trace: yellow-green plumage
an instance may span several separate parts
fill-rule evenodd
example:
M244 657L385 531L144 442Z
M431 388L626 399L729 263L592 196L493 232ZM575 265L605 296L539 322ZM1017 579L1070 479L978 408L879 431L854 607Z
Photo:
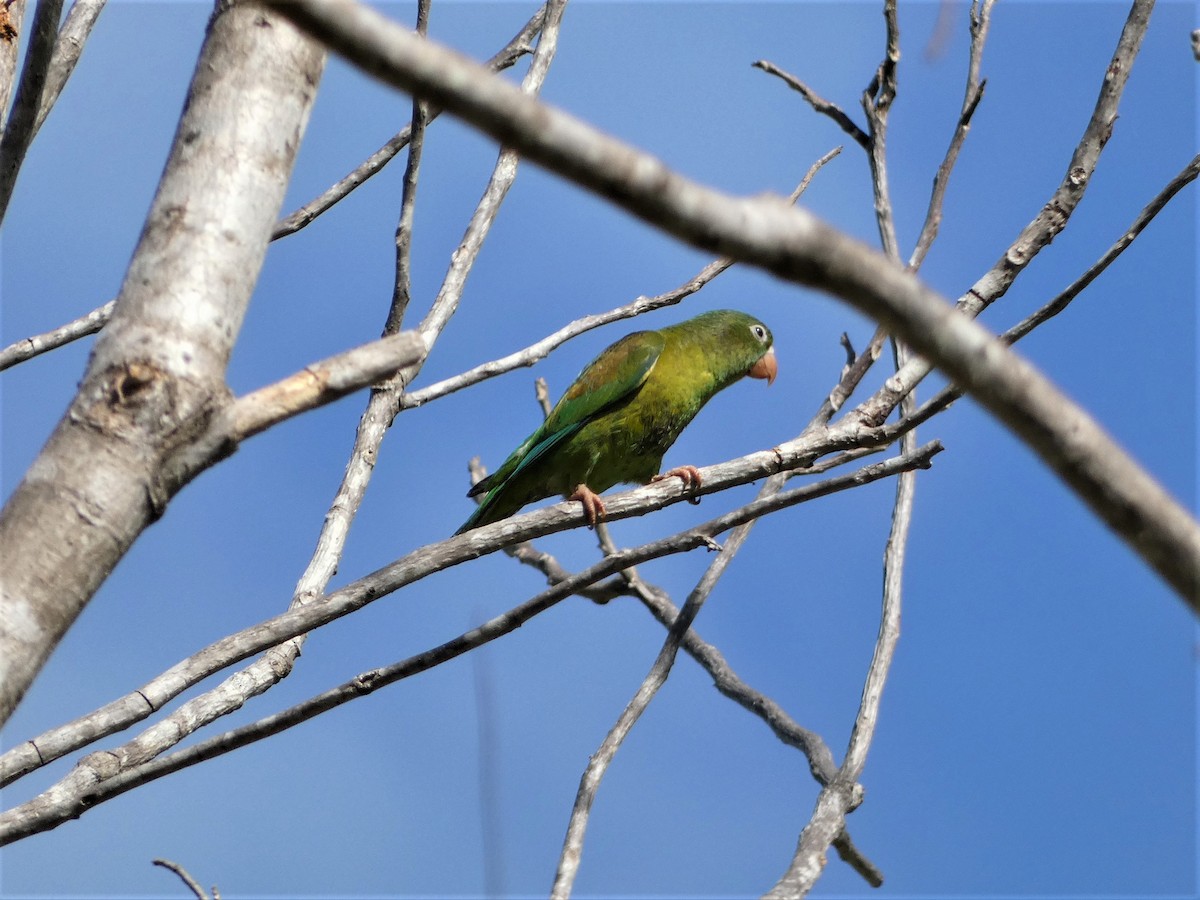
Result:
M623 482L647 483L658 473L663 455L704 405L714 394L746 375L772 380L775 372L772 335L765 325L745 313L720 309L657 331L634 332L610 346L582 371L538 429L524 441L492 475L476 484L467 496L487 494L457 534L505 518L531 502L553 496L569 496L582 485L597 493Z

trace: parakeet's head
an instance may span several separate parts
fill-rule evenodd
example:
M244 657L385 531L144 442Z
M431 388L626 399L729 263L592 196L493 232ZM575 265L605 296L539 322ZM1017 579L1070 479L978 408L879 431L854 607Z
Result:
M762 323L752 319L748 329L754 337L760 347L765 347L766 352L761 355L748 371L747 375L752 378L765 379L770 387L776 377L778 369L776 356L773 347L773 337L769 329Z
M735 379L745 375L753 378L764 379L771 385L777 375L778 367L773 347L773 336L769 328L755 317L736 310L713 310L681 324L694 329L705 337L728 366L730 376Z

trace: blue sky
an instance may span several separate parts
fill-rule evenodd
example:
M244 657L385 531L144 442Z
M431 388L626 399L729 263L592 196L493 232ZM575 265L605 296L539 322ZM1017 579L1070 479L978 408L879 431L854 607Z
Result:
M920 430L948 448L919 480L907 572L903 632L850 831L889 880L876 896L1186 896L1196 889L1196 628L1182 604L1014 439L967 400ZM657 655L663 632L632 599L598 607L575 598L491 646L262 743L122 796L57 829L0 850L0 891L6 895L180 895L182 887L149 860L170 857L227 895L476 895L484 889L483 796L496 804L504 889L542 895L549 887L580 771ZM766 57L860 118L858 97L882 55L883 21L877 3L573 3L544 97L662 158L693 178L733 193L789 192L812 162L846 137L751 62ZM284 608L342 473L363 396L355 396L257 437L185 489L132 549L58 650L2 736L6 747L125 693L210 641ZM116 295L165 157L208 16L207 5L117 2L105 11L77 73L32 148L3 228L1 344L59 325ZM626 332L728 305L759 315L776 333L779 381L737 384L714 400L668 454L666 464L710 464L793 438L839 376L841 331L864 346L872 325L831 299L735 267L681 307L578 337L541 363L400 416L388 437L334 587L453 531L468 514L466 461L476 453L493 468L537 422L532 379L542 374L556 396L597 351ZM781 875L817 793L804 759L719 695L696 664L685 658L615 760L593 809L578 895L756 895ZM695 625L748 681L843 753L877 631L881 558L894 487L888 482L793 509L759 523ZM1128 8L1124 3L1004 4L998 6L982 69L989 82L948 194L942 234L921 274L953 298L987 269L1054 191L1087 119ZM1021 350L1096 416L1144 465L1194 508L1196 481L1196 202L1190 187L1067 313L1021 344ZM576 318L677 286L709 261L548 174L525 165L419 387L518 349ZM308 228L272 246L228 375L239 394L377 335L390 297L401 160ZM1165 2L1156 10L1111 142L1072 222L985 319L1003 330L1064 288L1114 241L1142 207L1196 152L1195 5ZM541 576L500 555L435 576L313 635L292 677L221 726L246 722L444 640L539 591ZM900 6L903 55L888 147L901 246L909 252L961 101L967 9L955 6L954 37L940 56L923 54L939 7L923 2ZM285 206L288 211L338 179L408 120L409 100L331 60ZM430 128L418 199L413 324L431 299L496 155L491 143L445 116ZM3 373L3 487L9 493L65 408L90 349L86 341ZM867 163L851 143L805 195L807 208L860 238L875 241ZM431 35L482 59L520 28L532 3L435 4ZM617 543L630 546L715 515L754 495L750 487L613 526ZM647 564L641 574L682 602L709 560L697 554ZM543 544L574 569L596 560L594 537L580 530ZM861 896L869 889L833 858L816 895ZM68 759L4 791L5 808L27 799L67 771ZM487 681L496 740L480 750L476 679ZM389 15L411 22L410 5L388 5Z

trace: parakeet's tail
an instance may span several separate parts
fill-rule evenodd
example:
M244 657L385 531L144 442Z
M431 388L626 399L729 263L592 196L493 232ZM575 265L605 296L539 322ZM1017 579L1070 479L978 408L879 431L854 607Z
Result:
M489 524L484 520L486 513L486 507L489 505L485 502L479 504L462 526L453 534L456 536L462 534L472 529L479 527L484 524Z
M501 503L503 491L501 485L492 487L482 499L469 517L455 533L456 536L472 529L487 525L511 515L515 508L505 508L505 504Z

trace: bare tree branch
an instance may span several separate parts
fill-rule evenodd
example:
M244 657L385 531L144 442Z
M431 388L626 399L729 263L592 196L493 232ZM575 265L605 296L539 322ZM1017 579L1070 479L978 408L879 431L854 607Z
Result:
M1155 217L1180 190L1195 181L1200 172L1200 155L1197 155L1179 172L1147 206L1142 209L1119 239L1091 266L1076 280L1048 303L1003 334L1001 338L1010 343L1020 339L1042 324L1060 313L1129 247Z
M318 196L280 220L272 236L273 240L295 233L305 227L371 177L376 174L401 150L408 145L412 127L410 123L355 169ZM541 30L545 21L546 5L545 3L512 39L485 64L490 71L499 72L511 67L523 56L532 52L532 41ZM431 122L439 116L442 110L435 107L429 107L427 121Z
M435 340L457 306L467 276L516 173L516 157L512 150L504 150L460 245L454 254L441 290L417 332L422 349L418 360L395 376L387 386L373 393L360 425L350 464L318 543L318 548L297 589L288 614L301 612L320 597L340 558L345 536L367 486L379 444L396 410L396 400L402 387L417 374ZM204 694L194 698L115 752L129 763L143 761L158 755L207 723L239 708L249 698L265 691L289 674L304 641L303 630L285 634L252 652L272 648L266 656ZM128 696L86 718L109 734L145 717L163 704L154 700L163 690L173 697L196 682L179 677L179 665L152 686L136 692L143 702ZM535 58L524 83L525 90L539 90L555 48L562 3L553 3L550 9ZM407 333L378 341L374 346L394 350L413 338ZM83 736L68 729L55 730L64 747ZM22 766L40 766L46 758L40 754L37 762L26 756ZM99 736L94 730L86 735L85 743ZM22 747L37 750L36 741ZM229 661L245 659L249 652Z
M229 354L254 285L323 66L324 54L274 14L256 6L234 5L217 14L209 30L176 142L108 327L96 345L77 397L0 514L0 554L7 562L0 603L0 723L7 719L50 652L142 530L159 516L181 482L164 480L165 462L201 431L228 393L224 378ZM213 157L223 159L222 179L208 177ZM246 105L247 95L261 98L258 104Z
M545 591L520 606L440 646L386 668L373 670L284 712L155 760L138 741L112 751L94 752L83 758L64 779L28 802L0 814L0 846L49 829L79 815L103 801L162 776L280 732L336 706L437 665L510 632L564 598L623 569L651 559L713 545L715 536L756 518L842 490L846 490L917 467L925 468L942 447L933 441L914 453L867 466L857 471L758 500L679 533L610 556ZM394 577L391 587L375 584L357 598L359 607L401 586L396 563L381 571ZM327 596L325 602L290 610L272 623L329 610L343 590ZM209 651L228 645L233 636L210 646ZM442 543L463 545L468 534Z
M314 0L295 0L276 7L369 73L439 103L508 146L696 246L738 257L786 279L844 298L937 364L1037 453L1050 468L1193 607L1200 613L1200 525L1079 406L1035 369L913 277L804 210L791 208L769 198L737 199L703 187L669 170L661 162L517 91L453 52L417 38L358 3L323 4ZM1144 33L1146 4L1138 0L1118 47L1118 64L1103 89L1097 128L1089 130L1063 189L1065 206L1073 208L1106 135L1127 69ZM1031 243L1019 242L1003 270L1014 278L1037 242L1060 229L1066 219L1057 211L1038 216Z
M846 834L846 815L862 802L862 790L859 784L877 724L883 689L891 667L900 633L904 565L915 497L916 473L912 470L898 477L890 532L884 554L884 571L880 625L871 663L869 667L858 712L845 757L835 777L822 788L813 817L801 832L796 852L786 873L766 896L771 897L807 896L824 869L828 847ZM916 446L915 429L902 435L901 452L910 453ZM904 398L901 409L903 415L911 416L916 398L911 394ZM896 345L896 368L903 366L906 352L903 345Z
M803 752L808 760L812 776L823 786L835 777L837 769L831 752L819 735L800 726L773 700L742 681L716 647L704 641L693 627L683 635L681 646L711 677L718 691L764 721L781 741ZM635 567L630 567L605 582L578 590L577 594L598 603L606 603L618 596L629 594L637 597L664 627L670 629L680 613L663 590L647 583L637 576ZM552 555L539 550L530 542L506 548L507 553L543 572L552 586L572 576ZM883 874L854 845L846 831L833 841L840 857L874 887L883 884ZM608 533L603 523L597 523L597 534ZM617 548L606 542L606 553L615 553Z
M411 297L411 247L417 186L426 125L429 120L429 107L418 98L412 100L412 113L409 149L403 182L401 209L395 237L396 258L393 297L384 327L384 334L393 334L400 330ZM427 36L430 0L418 0L416 33L423 37Z
M243 659L322 626L430 574L517 543L586 523L578 503L567 501L529 512L417 549L394 562L327 595L299 589L290 609L270 619L221 639L180 662L131 693L82 718L26 742L0 756L0 786L85 745L143 719L198 682ZM606 497L607 521L618 521L805 465L847 441L846 432L834 429L830 435L804 436L781 446L701 469L702 485L686 489L674 478ZM315 573L328 571L331 577L340 541L309 565ZM186 715L167 730L176 742L179 730L192 725ZM240 685L265 683L257 672L253 677L244 676ZM873 432L859 427L853 434L867 441ZM205 716L218 705L210 701L205 705ZM283 661L277 661L277 669L288 670Z
M224 439L239 442L291 417L333 401L375 383L417 363L426 353L425 343L417 333L411 331L384 337L379 340L309 365L299 372L235 400L220 415L221 421L214 425L213 432Z
M65 86L82 54L84 45L108 0L75 0L58 34L49 65L46 82L33 127L33 134L36 135Z
M699 581L670 627L664 643L649 672L598 748L590 757L581 778L567 828L551 895L556 900L565 900L570 897L582 857L584 840L591 808L603 777L624 740L668 678L683 639L713 588L749 535L753 519L737 526Z
M872 176L875 214L884 254L896 263L900 261L899 245L896 232L887 171L886 146L888 114L897 92L896 71L900 56L898 26L895 0L884 0L884 13L886 24L886 46L885 55L869 85L861 96L861 104L867 119L870 139L867 149Z
M1021 339L1063 311L1113 262L1123 253L1176 194L1200 175L1200 154L1189 162L1138 215L1117 241L1075 281L1043 306L1000 335L1000 339L1011 344ZM918 425L947 408L963 395L963 391L953 384L942 389L912 414L911 420Z
M828 116L848 135L863 148L869 150L870 138L839 106L823 98L797 77L781 69L773 63L765 59L754 62L752 66L779 78L796 91L810 104L817 113Z
M203 889L197 880L181 865L172 861L160 858L152 860L153 864L167 869L177 875L193 893L197 900L210 900L209 896ZM219 895L214 887L213 900L219 900Z
M1061 232L1086 191L1102 151L1111 134L1117 118L1119 103L1146 30L1154 0L1134 0L1116 49L1103 78L1097 104L1069 163L1062 181L1049 201L1021 233L991 270L974 284L960 305L969 312L976 314L1004 294L1032 258Z
M9 102L16 79L16 74L20 45L20 32L26 5L25 0L14 0L8 3L0 3L0 133L6 126L9 114Z
M115 304L113 300L77 319L51 331L29 337L15 343L0 351L0 371L44 353L72 342L80 338L100 331L111 317Z
M35 120L41 104L61 14L63 0L39 0L34 14L32 35L29 44L25 64L13 104L0 139L0 224L4 220L20 168L35 132Z
M991 8L995 0L972 0L970 12L970 48L965 93L961 111L945 156L936 173L925 220L909 262L910 269L919 269L939 230L948 181L970 127L972 117L983 96L986 81L980 78L982 55L990 24Z
M883 605L880 627L852 742L856 766L850 768L850 753L836 776L852 786L848 797L858 803L862 795L858 782L873 735L882 688L890 669L900 628L903 551L911 518L915 473L906 473L898 484L892 531L885 554ZM900 56L896 0L885 0L886 44L885 55L861 100L871 138L868 149L877 226L885 255L897 265L901 261L888 177L886 143L889 113L897 92L897 66ZM797 872L796 881L788 884L788 893L803 896L809 892L824 869L829 846L840 839L844 856L848 840L845 817L853 806L838 807L837 815L822 820L815 817L803 828L789 874ZM901 399L901 416L908 416L915 405L915 394L911 391ZM904 344L892 338L897 370L908 353ZM904 450L915 448L915 431L907 431L902 438ZM933 241L933 232L924 228L920 240ZM869 346L877 348L883 337L879 330ZM948 175L954 160L943 163L942 174ZM921 261L915 257L910 270L918 268Z

